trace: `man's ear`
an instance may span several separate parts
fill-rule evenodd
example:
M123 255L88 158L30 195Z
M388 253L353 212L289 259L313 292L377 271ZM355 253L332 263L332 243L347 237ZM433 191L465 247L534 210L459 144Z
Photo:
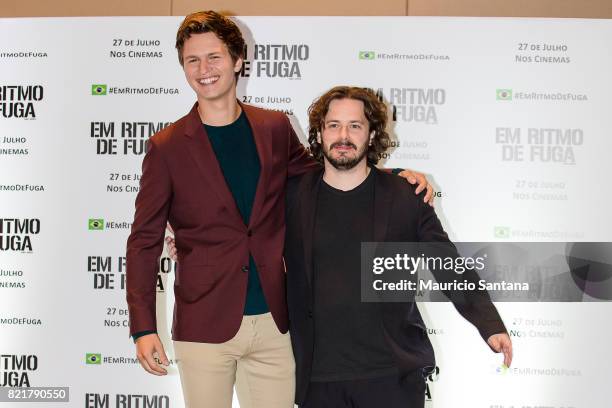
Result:
M238 73L239 72L241 71L243 64L243 60L242 58L238 58L235 63L234 68L234 72Z

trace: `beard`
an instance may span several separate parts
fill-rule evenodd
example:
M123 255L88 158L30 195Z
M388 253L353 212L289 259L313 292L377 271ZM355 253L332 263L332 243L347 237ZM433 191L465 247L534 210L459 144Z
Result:
M367 154L368 146L369 145L365 144L359 148L351 142L347 141L348 142L337 142L330 145L329 150L322 142L321 146L323 155L333 167L339 170L349 170L353 168L364 159ZM332 157L331 151L337 146L352 146L356 151L356 156L349 156L346 154L342 154L338 157Z

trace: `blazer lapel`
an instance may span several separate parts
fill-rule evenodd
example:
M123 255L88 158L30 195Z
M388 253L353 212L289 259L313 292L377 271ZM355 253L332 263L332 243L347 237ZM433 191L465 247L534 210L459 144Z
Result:
M261 169L249 222L249 226L253 226L256 222L265 198L272 165L272 147L273 141L270 129L266 125L265 120L259 112L251 106L239 103L244 112L251 128L259 158Z
M376 175L374 193L374 233L373 238L374 242L382 242L386 241L386 235L392 200L392 190L386 178L387 175L372 166L372 171L376 171L378 174Z
M197 102L187 116L185 128L185 135L188 142L188 149L189 153L197 165L203 178L205 179L212 192L218 199L221 204L229 209L229 213L242 225L244 224L234 199L225 180L224 176L200 118L197 108Z
M313 278L313 242L317 200L322 178L323 171L314 171L303 175L304 179L300 184L297 196L300 210L302 234L302 242L304 254L306 276L311 289Z

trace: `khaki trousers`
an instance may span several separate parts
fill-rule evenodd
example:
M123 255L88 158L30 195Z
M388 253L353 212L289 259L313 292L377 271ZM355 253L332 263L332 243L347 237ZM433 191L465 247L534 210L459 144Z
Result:
M241 408L293 408L295 388L295 365L291 347L289 333L281 335L270 313L260 315L244 316L240 328L235 336L227 342L218 344L175 341L174 346L176 359L179 370L186 408L231 408L234 382Z

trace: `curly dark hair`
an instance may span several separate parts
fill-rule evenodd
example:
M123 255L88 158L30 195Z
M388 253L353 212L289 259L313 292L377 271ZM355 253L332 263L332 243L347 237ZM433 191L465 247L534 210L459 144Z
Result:
M345 86L338 86L331 89L313 102L308 109L309 119L309 132L308 141L310 145L310 150L314 158L321 163L323 162L322 146L317 140L317 136L321 131L324 125L325 116L327 115L331 101L338 99L353 99L362 101L364 104L364 112L369 124L369 132L374 131L374 136L372 142L367 151L367 160L368 164L374 165L378 163L381 153L385 152L390 144L390 139L389 135L386 131L387 120L388 118L386 105L382 102L372 90L366 88Z
M186 16L179 28L177 32L176 41L176 47L180 64L183 65L183 47L186 40L194 34L212 32L226 45L234 63L240 58L245 59L245 41L239 28L231 19L214 11L200 11Z

